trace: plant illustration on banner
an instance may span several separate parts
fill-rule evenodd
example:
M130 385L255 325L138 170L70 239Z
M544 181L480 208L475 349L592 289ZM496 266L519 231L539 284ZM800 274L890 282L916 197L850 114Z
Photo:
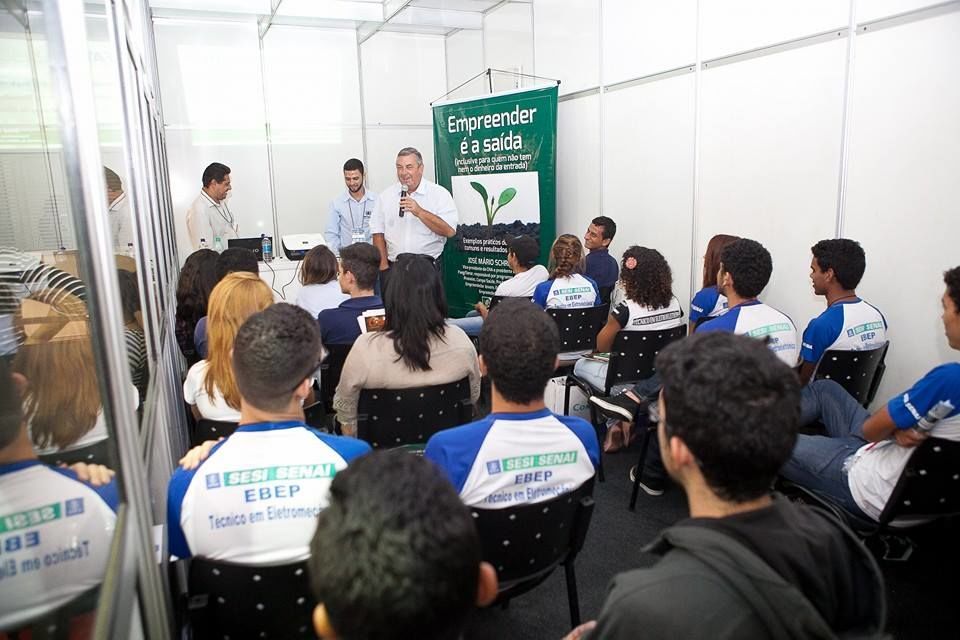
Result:
M470 185L481 197L484 203L488 227L492 227L496 215L499 210L511 202L517 194L517 190L513 187L509 187L503 190L497 199L489 197L485 187L481 183L471 181Z

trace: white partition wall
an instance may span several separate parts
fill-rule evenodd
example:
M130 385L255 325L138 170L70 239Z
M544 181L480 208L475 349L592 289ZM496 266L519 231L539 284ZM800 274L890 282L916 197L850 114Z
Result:
M557 233L573 233L582 239L590 220L599 215L601 210L600 152L599 135L600 102L596 94L584 97L560 102L558 107L557 158L557 202L556 223Z
M940 297L943 291L942 271L960 264L957 240L960 236L960 83L960 11L858 35L850 146L848 194L843 234L859 239L866 249L868 267L861 289L884 313L890 326L889 365L878 396L887 397L904 389L935 364L958 359L946 344L940 319Z
M488 68L525 74L533 74L534 63L533 36L533 5L524 3L507 3L487 13L484 17L482 34L483 38L484 68ZM493 76L494 91L507 90L525 85L522 76L511 77L503 74Z

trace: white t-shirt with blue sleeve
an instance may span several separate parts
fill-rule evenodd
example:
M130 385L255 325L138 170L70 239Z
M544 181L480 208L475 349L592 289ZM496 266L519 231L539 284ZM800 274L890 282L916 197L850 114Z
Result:
M890 400L886 407L897 429L910 429L922 418L934 411L941 417L930 434L934 437L960 442L960 363L948 363L934 368L908 390ZM916 449L899 446L892 438L881 442L864 445L853 455L848 467L848 481L851 493L858 506L869 516L878 519L910 457Z
M886 341L887 322L881 312L868 303L858 298L845 301L838 301L831 305L817 317L812 319L803 333L801 357L805 362L817 363L827 350L856 351L870 350L882 346Z
M546 409L527 413L493 413L476 422L438 432L427 443L424 455L439 466L450 479L466 505L495 509L545 501L575 489L594 476L599 460L599 446L594 428L582 418L555 415Z
M690 303L690 309L689 322L696 323L702 319L713 318L722 315L728 311L728 302L726 296L719 293L716 286L710 286L702 289L695 294Z
M63 605L102 582L110 550L119 500L116 481L97 487L79 480L72 470L47 466L35 460L0 465L0 629L10 629L25 625Z
M599 289L595 281L589 277L582 274L572 274L572 275L542 282L535 288L532 301L544 309L553 308L567 309L572 308L583 308L597 306L602 303L599 293Z
M309 543L315 528L317 516L328 503L328 489L335 474L344 469L350 461L370 451L370 446L363 441L324 434L297 421L241 425L234 433L212 450L208 458L195 470L178 469L171 478L168 491L168 520L170 553L181 558L196 556L248 565L267 565L286 564L304 560L309 556Z
M728 312L697 327L696 333L711 331L724 331L756 338L768 340L767 346L784 362L791 367L797 366L799 354L799 344L796 328L789 316L757 300L753 300L738 305L728 310Z

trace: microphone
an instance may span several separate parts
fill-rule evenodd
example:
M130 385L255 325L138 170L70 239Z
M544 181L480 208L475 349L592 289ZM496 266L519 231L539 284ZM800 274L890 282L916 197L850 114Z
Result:
M401 199L406 198L408 194L405 184L402 188L400 196ZM402 202L399 207L399 217L404 217L405 213Z

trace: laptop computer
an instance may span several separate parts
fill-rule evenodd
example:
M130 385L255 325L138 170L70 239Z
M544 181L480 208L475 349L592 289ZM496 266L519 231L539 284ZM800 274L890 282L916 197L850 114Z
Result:
M255 253L257 260L262 262L262 249L261 240L260 236L255 238L228 238L228 248L238 247L247 249Z

